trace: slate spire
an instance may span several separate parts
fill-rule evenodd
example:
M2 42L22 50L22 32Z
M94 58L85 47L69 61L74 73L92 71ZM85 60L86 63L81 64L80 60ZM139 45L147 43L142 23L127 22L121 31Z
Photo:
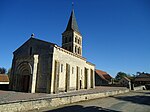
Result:
M77 32L80 33L77 23L75 16L74 9L72 9L72 10L69 21L67 27L65 31L69 31L72 30Z

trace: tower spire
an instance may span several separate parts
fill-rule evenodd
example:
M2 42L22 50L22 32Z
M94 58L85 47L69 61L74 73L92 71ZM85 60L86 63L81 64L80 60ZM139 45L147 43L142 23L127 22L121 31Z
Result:
M72 30L77 32L80 33L76 19L74 11L74 3L72 1L72 9L70 17L68 23L67 27L65 31L66 32L67 31L71 31Z
M72 1L72 9L71 13L67 26L65 30L62 34L62 48L63 48L71 52L76 54L77 55L82 56L82 37L80 32L78 28L77 22L75 17L74 8L74 4Z

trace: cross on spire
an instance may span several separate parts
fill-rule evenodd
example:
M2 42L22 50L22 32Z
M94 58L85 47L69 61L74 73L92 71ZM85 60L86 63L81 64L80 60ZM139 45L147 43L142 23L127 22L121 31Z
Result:
M74 2L72 2L72 11L74 8Z

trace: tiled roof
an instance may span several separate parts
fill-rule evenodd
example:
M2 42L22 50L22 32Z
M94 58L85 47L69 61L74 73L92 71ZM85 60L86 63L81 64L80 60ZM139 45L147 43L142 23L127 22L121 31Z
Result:
M9 82L9 78L8 75L4 74L0 74L0 82Z
M150 78L135 78L135 81L150 81Z
M135 79L135 81L150 81L150 74L140 74L142 75L138 75Z
M106 72L101 70L96 70L96 73L103 79L109 82L109 81L112 77Z

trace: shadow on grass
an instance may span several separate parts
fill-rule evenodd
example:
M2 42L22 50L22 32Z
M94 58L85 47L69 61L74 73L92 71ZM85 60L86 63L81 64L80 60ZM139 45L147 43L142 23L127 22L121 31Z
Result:
M112 110L104 108L94 106L84 107L80 105L72 105L74 106L69 106L56 109L52 110L44 111L47 112L122 112L120 111Z

